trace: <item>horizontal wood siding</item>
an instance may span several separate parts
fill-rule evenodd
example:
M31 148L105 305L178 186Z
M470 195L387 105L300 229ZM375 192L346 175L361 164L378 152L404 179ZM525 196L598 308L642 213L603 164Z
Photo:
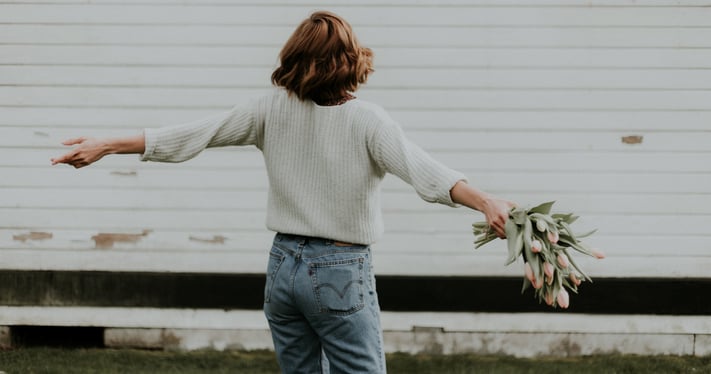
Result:
M143 128L182 123L226 109L267 90L280 47L298 22L315 9L327 8L348 18L362 42L375 50L376 72L357 96L382 104L403 126L408 136L442 162L466 173L472 184L525 206L556 199L558 210L580 213L579 230L600 229L588 242L608 252L606 261L580 260L592 277L709 277L711 253L711 2L658 0L408 1L316 1L305 2L216 0L210 1L145 0L95 1L16 1L0 4L0 269L250 273L263 273L271 234L264 227L267 181L260 153L252 148L211 149L184 164L139 163L136 156L114 156L84 170L49 166L49 158L62 153L61 140L81 135L116 136L133 134ZM510 276L521 273L518 266L504 267L504 242L497 242L475 252L469 225L484 218L477 212L423 203L407 184L388 176L383 186L386 236L374 246L379 274L412 275Z

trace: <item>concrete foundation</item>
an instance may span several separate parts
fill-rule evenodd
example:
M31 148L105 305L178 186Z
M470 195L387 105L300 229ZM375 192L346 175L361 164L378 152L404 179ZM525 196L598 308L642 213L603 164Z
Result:
M544 356L567 357L608 354L667 355L695 355L701 356L711 354L707 340L705 348L694 344L694 335L672 334L576 334L554 333L487 333L431 331L423 331L417 329L408 332L392 331L384 331L385 350L389 353L394 352L440 354L451 354L472 353L486 355L502 355L520 357L535 357ZM226 350L244 350L273 349L271 337L268 330L205 330L183 329L132 329L110 328L105 330L105 343L108 348L143 348L173 350L190 350L203 349Z
M711 317L701 316L600 315L549 313L406 313L384 312L382 316L386 352L395 352L445 354L468 353L525 357L549 356L566 357L603 354L671 355L711 355ZM6 326L0 328L0 345L9 345L13 325L59 326L91 326L104 328L104 342L107 347L177 350L211 349L218 350L241 350L274 349L266 321L261 311L243 310L181 310L171 309L60 307L50 308L0 307L0 318Z
M116 348L140 348L174 350L195 350L199 349L228 350L258 350L262 349L273 350L271 336L268 330L219 330L197 329L136 329L106 328L104 335L104 342L107 347Z

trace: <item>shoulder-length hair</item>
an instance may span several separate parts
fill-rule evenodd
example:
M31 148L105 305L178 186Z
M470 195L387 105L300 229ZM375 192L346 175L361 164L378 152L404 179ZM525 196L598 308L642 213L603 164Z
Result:
M289 93L295 93L300 100L310 99L317 103L325 103L339 100L356 91L359 85L365 83L372 70L372 50L360 46L349 23L335 14L324 11L316 11L299 25L284 46L279 55L280 65L272 74L271 80L274 85L286 88Z

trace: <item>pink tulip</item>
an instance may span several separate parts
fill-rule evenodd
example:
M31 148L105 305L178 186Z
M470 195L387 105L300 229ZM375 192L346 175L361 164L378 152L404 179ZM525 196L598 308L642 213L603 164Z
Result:
M553 277L554 269L553 265L552 264L548 262L544 262L543 266L544 268L544 272L547 277Z
M541 232L545 232L547 229L547 223L541 220L537 220L539 221L536 221L536 226L537 230Z
M531 266L527 261L524 266L524 270L526 278L533 284L537 283L536 282L535 276L533 273L533 271Z
M531 243L531 251L534 253L540 253L542 250L542 245L540 241L538 240L533 240Z
M554 300L552 293L548 292L545 296L545 301L547 305L552 305Z
M557 256L557 261L559 265L563 268L567 268L569 266L569 262L568 257L564 254L562 253Z
M539 289L543 287L543 279L535 279L535 282L533 284L534 289Z
M582 282L575 274L571 272L569 276L569 278L571 281L571 282L577 286L579 286Z
M557 243L559 239L559 235L557 232L549 231L547 235L548 239L551 243Z
M591 250L591 251L594 257L595 257L598 259L604 259L605 257L605 253L599 250L595 249Z
M546 262L545 264L544 262L544 271L546 279L546 283L550 286L553 282L553 278L554 268L552 264Z
M557 298L557 302L560 307L564 309L568 308L569 304L569 295L565 289L561 289L558 294Z

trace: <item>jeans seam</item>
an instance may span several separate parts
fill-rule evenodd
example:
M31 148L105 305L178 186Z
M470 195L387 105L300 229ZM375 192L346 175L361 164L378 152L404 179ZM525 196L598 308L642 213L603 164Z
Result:
M269 272L267 275L269 278L270 283L266 284L266 289L264 301L266 303L270 302L272 290L275 284L276 275L283 263L285 259L285 255L280 255L270 252L269 256L277 261L274 265L269 268Z
M296 255L296 252L288 248L282 247L284 246L279 245L279 243L273 243L273 246L283 251L288 253L289 255L294 256Z

